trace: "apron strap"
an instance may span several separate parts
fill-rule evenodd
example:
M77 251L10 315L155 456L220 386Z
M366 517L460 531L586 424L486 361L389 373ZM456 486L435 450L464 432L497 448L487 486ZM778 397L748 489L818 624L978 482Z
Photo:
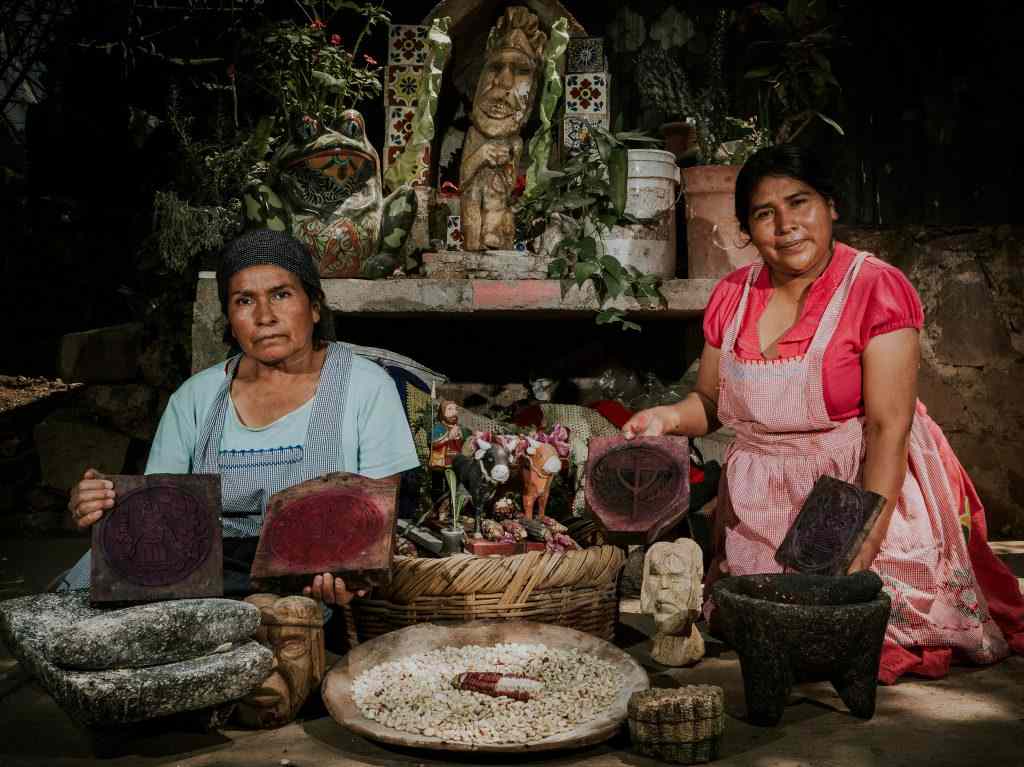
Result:
M209 409L195 446L192 458L192 472L199 474L215 474L220 473L218 458L223 432L229 397L230 386L237 371L242 355L238 354L230 358L225 365L225 377Z
M732 352L744 317L751 288L759 275L764 262L758 261L751 267L747 278L744 283L744 287L739 305L732 319L727 327L721 350L723 354Z
M869 253L861 251L855 257L838 288L836 289L823 314L811 343L806 354L823 355L826 348L838 326L842 311L860 269Z

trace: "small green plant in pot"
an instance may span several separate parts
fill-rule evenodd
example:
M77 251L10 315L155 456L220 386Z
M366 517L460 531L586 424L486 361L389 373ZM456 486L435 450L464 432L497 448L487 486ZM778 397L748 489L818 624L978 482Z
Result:
M665 301L659 290L660 276L642 273L633 266L624 266L606 251L604 239L615 225L652 223L626 213L627 150L630 144L648 146L658 141L641 133L620 131L610 132L596 126L591 128L589 141L557 171L548 169L533 193L520 199L516 213L529 233L546 241L540 252L550 256L549 277L561 279L563 296L572 286L583 287L588 281L593 285L601 305L597 324L620 323L623 329L641 330L639 325L626 319L623 310L607 305L619 297L631 297L645 305L664 305Z
M731 22L731 13L723 8L716 13L704 66L699 78L687 70L684 61L685 50L676 47L666 48L659 45L649 45L641 51L636 72L638 89L645 100L663 113L666 119L691 125L696 132L696 157L698 164L741 164L750 153L766 143L766 137L755 118L744 120L731 116L731 98L725 83L725 60L727 35Z

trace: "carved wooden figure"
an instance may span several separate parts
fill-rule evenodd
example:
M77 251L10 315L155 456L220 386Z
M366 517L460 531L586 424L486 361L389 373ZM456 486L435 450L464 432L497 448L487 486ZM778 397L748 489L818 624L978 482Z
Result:
M256 640L274 652L275 663L272 671L259 687L241 701L238 710L238 718L245 726L260 728L278 727L291 722L312 691L318 687L325 673L325 654L322 610L320 604L314 600L303 596L281 596L274 594L254 594L244 600L260 608L261 624L256 633Z
M653 544L645 555L640 607L644 613L653 615L657 630L650 656L659 663L669 666L682 666L695 662L704 656L705 648L703 638L694 622L700 611L702 602L703 556L700 547L691 539L681 538L673 542L661 542Z
M146 476L117 475L110 477L114 484L117 504L92 528L91 601L97 603L223 596L223 588L220 477L215 475L154 474Z
M538 17L524 6L507 7L488 37L486 58L477 85L471 113L471 124L464 146L460 175L463 246L468 252L492 249L509 250L514 248L515 227L511 206L511 199L524 142L519 134L531 113L536 95L539 70L548 35L540 29Z
M589 442L584 488L587 504L613 542L627 544L650 544L666 534L687 512L689 501L689 452L686 438L673 436L624 438L620 436L592 438Z
M331 572L342 574L349 588L363 588L389 581L393 554L398 478L371 479L342 471L301 483L271 496L251 571L252 579Z
M553 478L561 470L561 461L554 446L547 443L542 443L527 437L527 447L521 459L521 467L523 487L523 508L525 516L532 519L535 504L539 515L543 519Z

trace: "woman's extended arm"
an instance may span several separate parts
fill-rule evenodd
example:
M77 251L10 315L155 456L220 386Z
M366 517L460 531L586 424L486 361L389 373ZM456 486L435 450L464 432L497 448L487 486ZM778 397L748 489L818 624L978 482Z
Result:
M913 328L906 328L872 338L863 352L863 395L865 406L865 430L866 456L863 471L863 487L884 496L887 500L878 520L849 568L849 572L868 569L874 560L886 535L894 509L901 493L907 470L908 442L915 409L920 351L918 331Z
M679 434L692 437L705 435L717 429L720 425L717 419L720 350L705 343L700 361L696 386L686 397L676 404L656 407L638 412L622 427L623 435L628 439L638 436L658 436L664 434Z

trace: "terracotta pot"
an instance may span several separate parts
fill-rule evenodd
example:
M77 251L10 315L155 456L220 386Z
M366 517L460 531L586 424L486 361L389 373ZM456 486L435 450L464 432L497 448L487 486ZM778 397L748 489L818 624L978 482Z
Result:
M665 143L665 150L672 152L679 160L695 143L696 135L694 127L684 122L667 122L660 127Z
M739 166L717 165L704 165L682 169L682 181L686 210L688 278L710 278L723 276L759 258L757 251L740 231L734 208L734 192Z

